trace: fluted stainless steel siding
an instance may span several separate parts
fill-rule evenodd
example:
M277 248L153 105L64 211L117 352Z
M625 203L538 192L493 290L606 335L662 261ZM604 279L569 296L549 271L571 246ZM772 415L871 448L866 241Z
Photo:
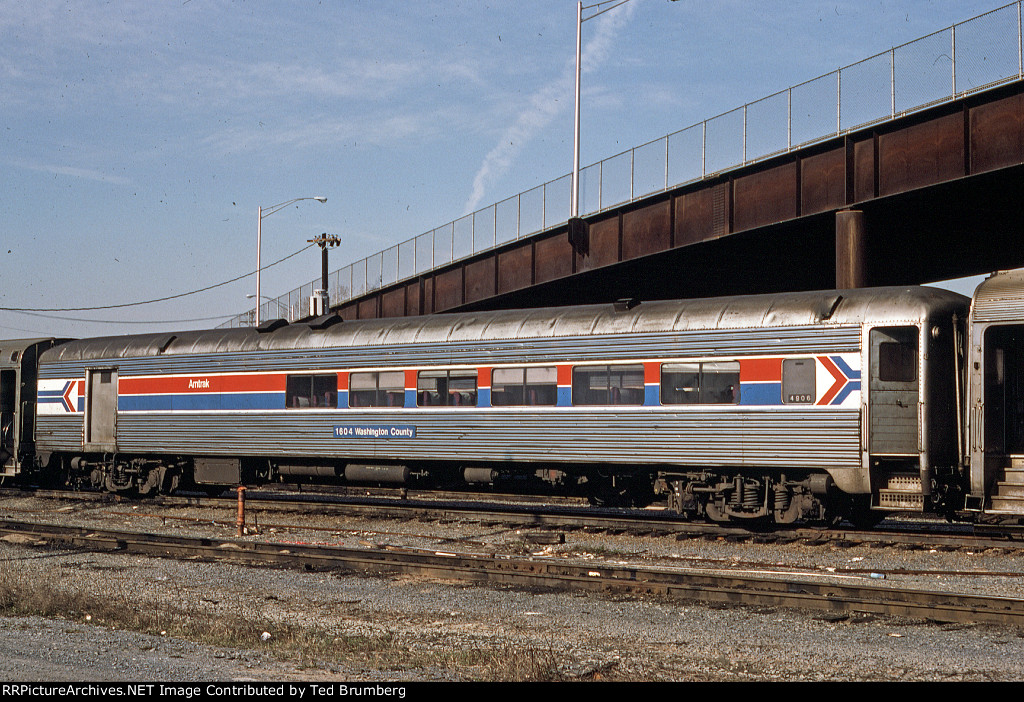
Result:
M659 409L611 410L556 409L541 412L482 409L414 409L391 412L282 412L239 415L223 413L119 414L118 447L120 452L219 455L266 455L339 459L442 460L456 457L451 449L456 446L458 461L600 462L713 466L815 467L857 468L860 462L859 413L855 410L743 410L678 412ZM333 427L341 424L364 425L375 424L416 426L416 439L335 439ZM81 421L47 417L39 438L51 450L77 450L81 444Z

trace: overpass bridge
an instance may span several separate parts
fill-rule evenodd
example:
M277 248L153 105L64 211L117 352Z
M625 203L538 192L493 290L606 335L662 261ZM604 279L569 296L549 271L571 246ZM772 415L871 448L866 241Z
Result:
M404 316L449 311L614 301L623 298L654 299L930 282L1024 265L1024 51L1020 1L774 94L582 169L581 222L569 220L569 175L439 227L332 273L328 279L332 308L347 319ZM264 305L260 317L303 318L318 280ZM228 325L250 324L251 314L238 317Z

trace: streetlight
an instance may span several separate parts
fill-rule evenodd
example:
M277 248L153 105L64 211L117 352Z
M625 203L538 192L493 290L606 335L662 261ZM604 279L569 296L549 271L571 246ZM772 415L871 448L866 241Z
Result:
M580 184L580 121L581 85L582 23L614 9L629 2L631 0L604 0L585 6L580 0L577 4L576 62L575 77L574 151L573 158L571 209L568 225L568 233L570 241L575 248L586 250L586 241L587 225L579 216ZM583 16L584 11L598 8L594 13L587 17ZM606 5L611 5L602 9Z
M589 248L588 225L579 215L580 203L580 134L581 92L582 23L629 2L631 0L604 0L584 7L582 1L577 2L577 22L576 47L574 132L573 161L570 216L567 223L567 235L573 250L587 255ZM582 16L585 10L596 9L598 10L587 17ZM603 5L611 5L602 9Z
M265 217L269 216L294 203L305 200L315 200L325 204L328 198L320 196L306 197L297 198L265 208L261 207L258 208L258 226L257 249L257 275L255 324L257 327L260 323L260 316L259 311L261 295L261 229L262 221Z
M630 1L631 0L605 0L590 5L584 6L581 0L577 4L576 62L575 77L574 146L571 204L571 220L579 219L580 169L580 131L581 73L582 23L593 19ZM598 8L596 12L587 17L583 17L584 11ZM601 10L602 5L612 5Z

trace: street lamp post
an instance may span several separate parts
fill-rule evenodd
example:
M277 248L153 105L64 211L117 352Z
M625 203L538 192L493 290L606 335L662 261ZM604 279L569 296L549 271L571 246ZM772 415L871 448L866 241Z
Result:
M631 0L605 0L590 5L584 6L581 0L577 4L576 60L575 77L574 143L571 203L571 220L579 219L580 180L580 134L581 90L582 24ZM583 16L585 10L589 10L597 8L596 12L587 17ZM611 5L602 9L603 5Z
M589 249L588 225L580 216L580 136L581 90L582 28L583 23L630 1L631 0L605 0L585 6L580 0L577 5L576 57L575 80L574 136L573 145L573 161L570 215L567 224L567 236L574 251L587 256ZM584 17L584 11L597 8L595 12L588 17Z
M306 197L296 198L265 208L259 206L258 211L257 260L256 282L256 301L255 324L257 327L260 323L260 300L262 299L261 292L261 235L262 221L265 217L269 216L294 203L305 200L315 200L325 204L328 198L320 196Z

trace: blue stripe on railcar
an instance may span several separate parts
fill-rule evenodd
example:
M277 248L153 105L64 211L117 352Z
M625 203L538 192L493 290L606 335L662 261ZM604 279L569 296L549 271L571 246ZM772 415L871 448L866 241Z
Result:
M739 405L782 405L782 382L768 382L766 383L741 383Z
M565 386L559 385L557 388L557 395L556 406L563 407L568 407L572 406L572 390L571 386Z
M118 397L118 411L131 412L183 410L188 411L219 410L260 410L283 409L285 405L285 393L265 393L209 394L123 395Z
M643 405L646 406L660 406L660 384L646 384Z

